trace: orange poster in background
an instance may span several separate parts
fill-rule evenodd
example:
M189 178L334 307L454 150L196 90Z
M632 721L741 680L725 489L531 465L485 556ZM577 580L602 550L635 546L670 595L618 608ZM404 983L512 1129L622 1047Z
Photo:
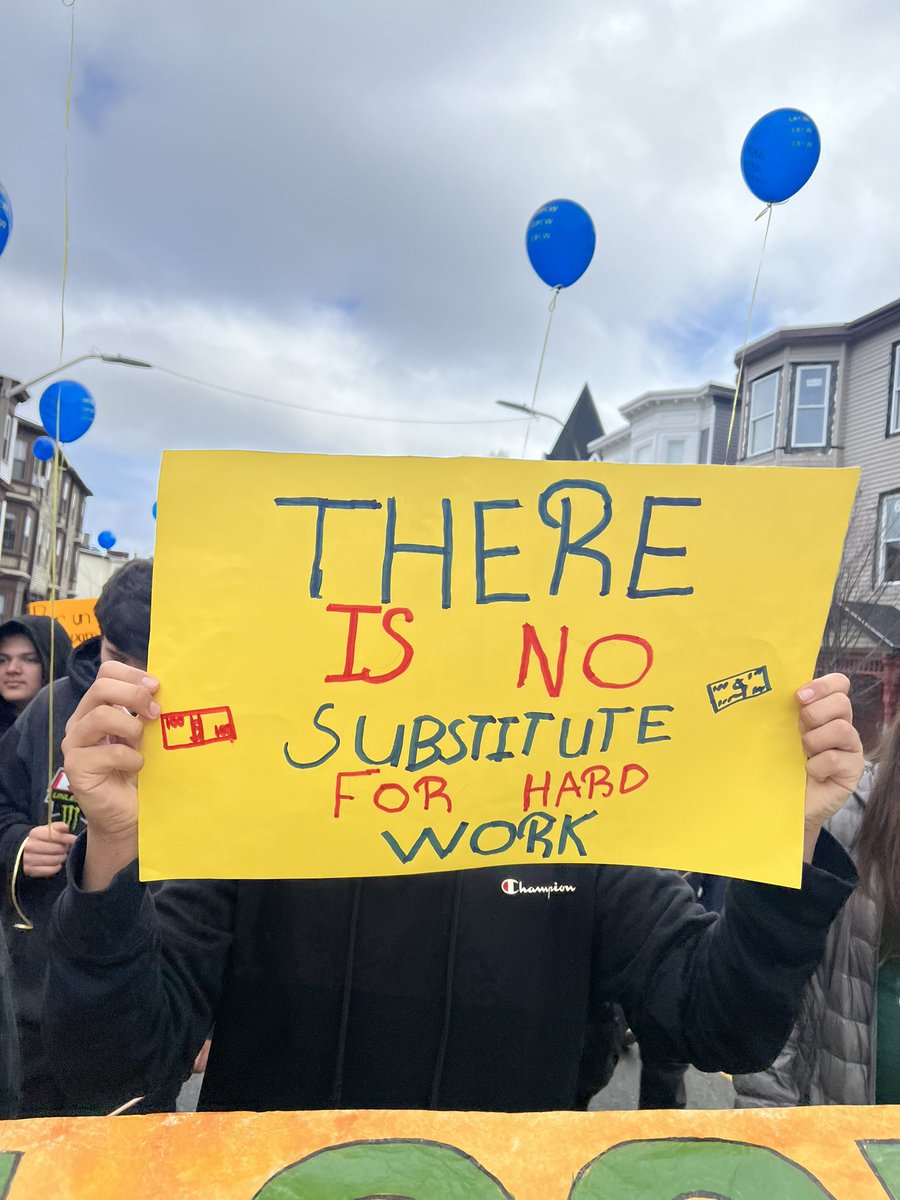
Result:
M96 598L80 599L82 598L56 600L54 614L56 619L66 630L74 647L100 634L100 629L95 614ZM29 614L51 616L51 601L37 601L29 604Z
M201 1200L360 1200L367 1197L402 1197L415 1200L672 1200L677 1197L710 1196L731 1200L900 1200L900 1108L828 1108L713 1112L625 1112L517 1114L394 1112L330 1112L132 1116L7 1122L0 1127L0 1194L13 1200L151 1200Z

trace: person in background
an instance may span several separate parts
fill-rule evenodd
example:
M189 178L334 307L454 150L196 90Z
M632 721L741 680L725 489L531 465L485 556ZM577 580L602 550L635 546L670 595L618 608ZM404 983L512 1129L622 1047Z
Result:
M51 638L53 642L53 679L59 679L65 674L67 661L72 648L68 634L60 623L46 616L23 615L0 624L0 735L6 732L50 678Z
M884 734L875 765L868 768L848 804L827 824L830 831L856 862L861 884L832 925L821 962L804 993L799 1018L785 1047L768 1071L734 1077L737 1107L812 1105L900 1104L900 713Z
M22 1063L22 1116L63 1115L66 1106L54 1083L41 1043L39 1026L46 961L45 929L54 903L65 886L64 863L77 834L84 826L78 802L71 792L62 765L61 745L67 721L98 674L102 661L145 667L149 638L152 563L137 559L125 563L105 584L95 608L101 635L84 642L59 659L62 675L53 685L52 765L50 772L49 687L39 692L15 725L0 738L0 870L6 878L0 912L12 962L12 979L20 1036ZM7 623L0 631L26 622L50 622L48 617L30 617Z

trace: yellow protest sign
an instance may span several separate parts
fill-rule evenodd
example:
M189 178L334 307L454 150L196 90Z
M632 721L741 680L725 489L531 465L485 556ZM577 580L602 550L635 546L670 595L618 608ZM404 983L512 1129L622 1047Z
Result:
M166 453L161 472L150 664L162 682L160 727L148 730L140 795L141 866L143 877L317 877L397 874L531 862L608 862L701 870L791 885L799 884L804 773L793 692L812 674L857 479L856 471L633 466L491 460L370 459L224 452Z
M900 1143L896 1108L827 1108L726 1112L633 1112L512 1114L431 1112L218 1113L13 1121L0 1125L0 1195L12 1200L51 1196L56 1200L197 1200L352 1200L364 1197L405 1197L409 1200L511 1200L672 1200L677 1197L712 1196L728 1200L900 1200Z
M53 614L69 635L73 648L101 633L95 614L96 598L77 599L60 599L55 601ZM51 601L37 601L29 604L29 612L33 615L51 616Z

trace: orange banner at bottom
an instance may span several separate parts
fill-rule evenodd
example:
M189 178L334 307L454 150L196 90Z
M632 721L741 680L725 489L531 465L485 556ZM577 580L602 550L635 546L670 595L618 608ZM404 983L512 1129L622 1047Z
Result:
M163 1196L170 1200L360 1200L367 1197L401 1197L418 1200L670 1200L691 1195L732 1200L900 1200L900 1108L815 1108L726 1112L627 1112L519 1114L392 1112L330 1112L132 1116L14 1121L0 1124L0 1198L67 1200L141 1200Z

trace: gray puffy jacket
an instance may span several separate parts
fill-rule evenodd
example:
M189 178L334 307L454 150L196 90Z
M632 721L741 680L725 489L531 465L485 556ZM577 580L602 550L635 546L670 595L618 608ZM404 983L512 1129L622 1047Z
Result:
M799 1018L784 1048L768 1071L734 1077L737 1107L777 1107L803 1104L867 1105L875 1102L875 993L882 920L881 906L858 887L833 923L827 939L821 964L812 976L803 996ZM873 771L868 769L847 804L829 823L828 828L853 859L863 815L873 779Z

